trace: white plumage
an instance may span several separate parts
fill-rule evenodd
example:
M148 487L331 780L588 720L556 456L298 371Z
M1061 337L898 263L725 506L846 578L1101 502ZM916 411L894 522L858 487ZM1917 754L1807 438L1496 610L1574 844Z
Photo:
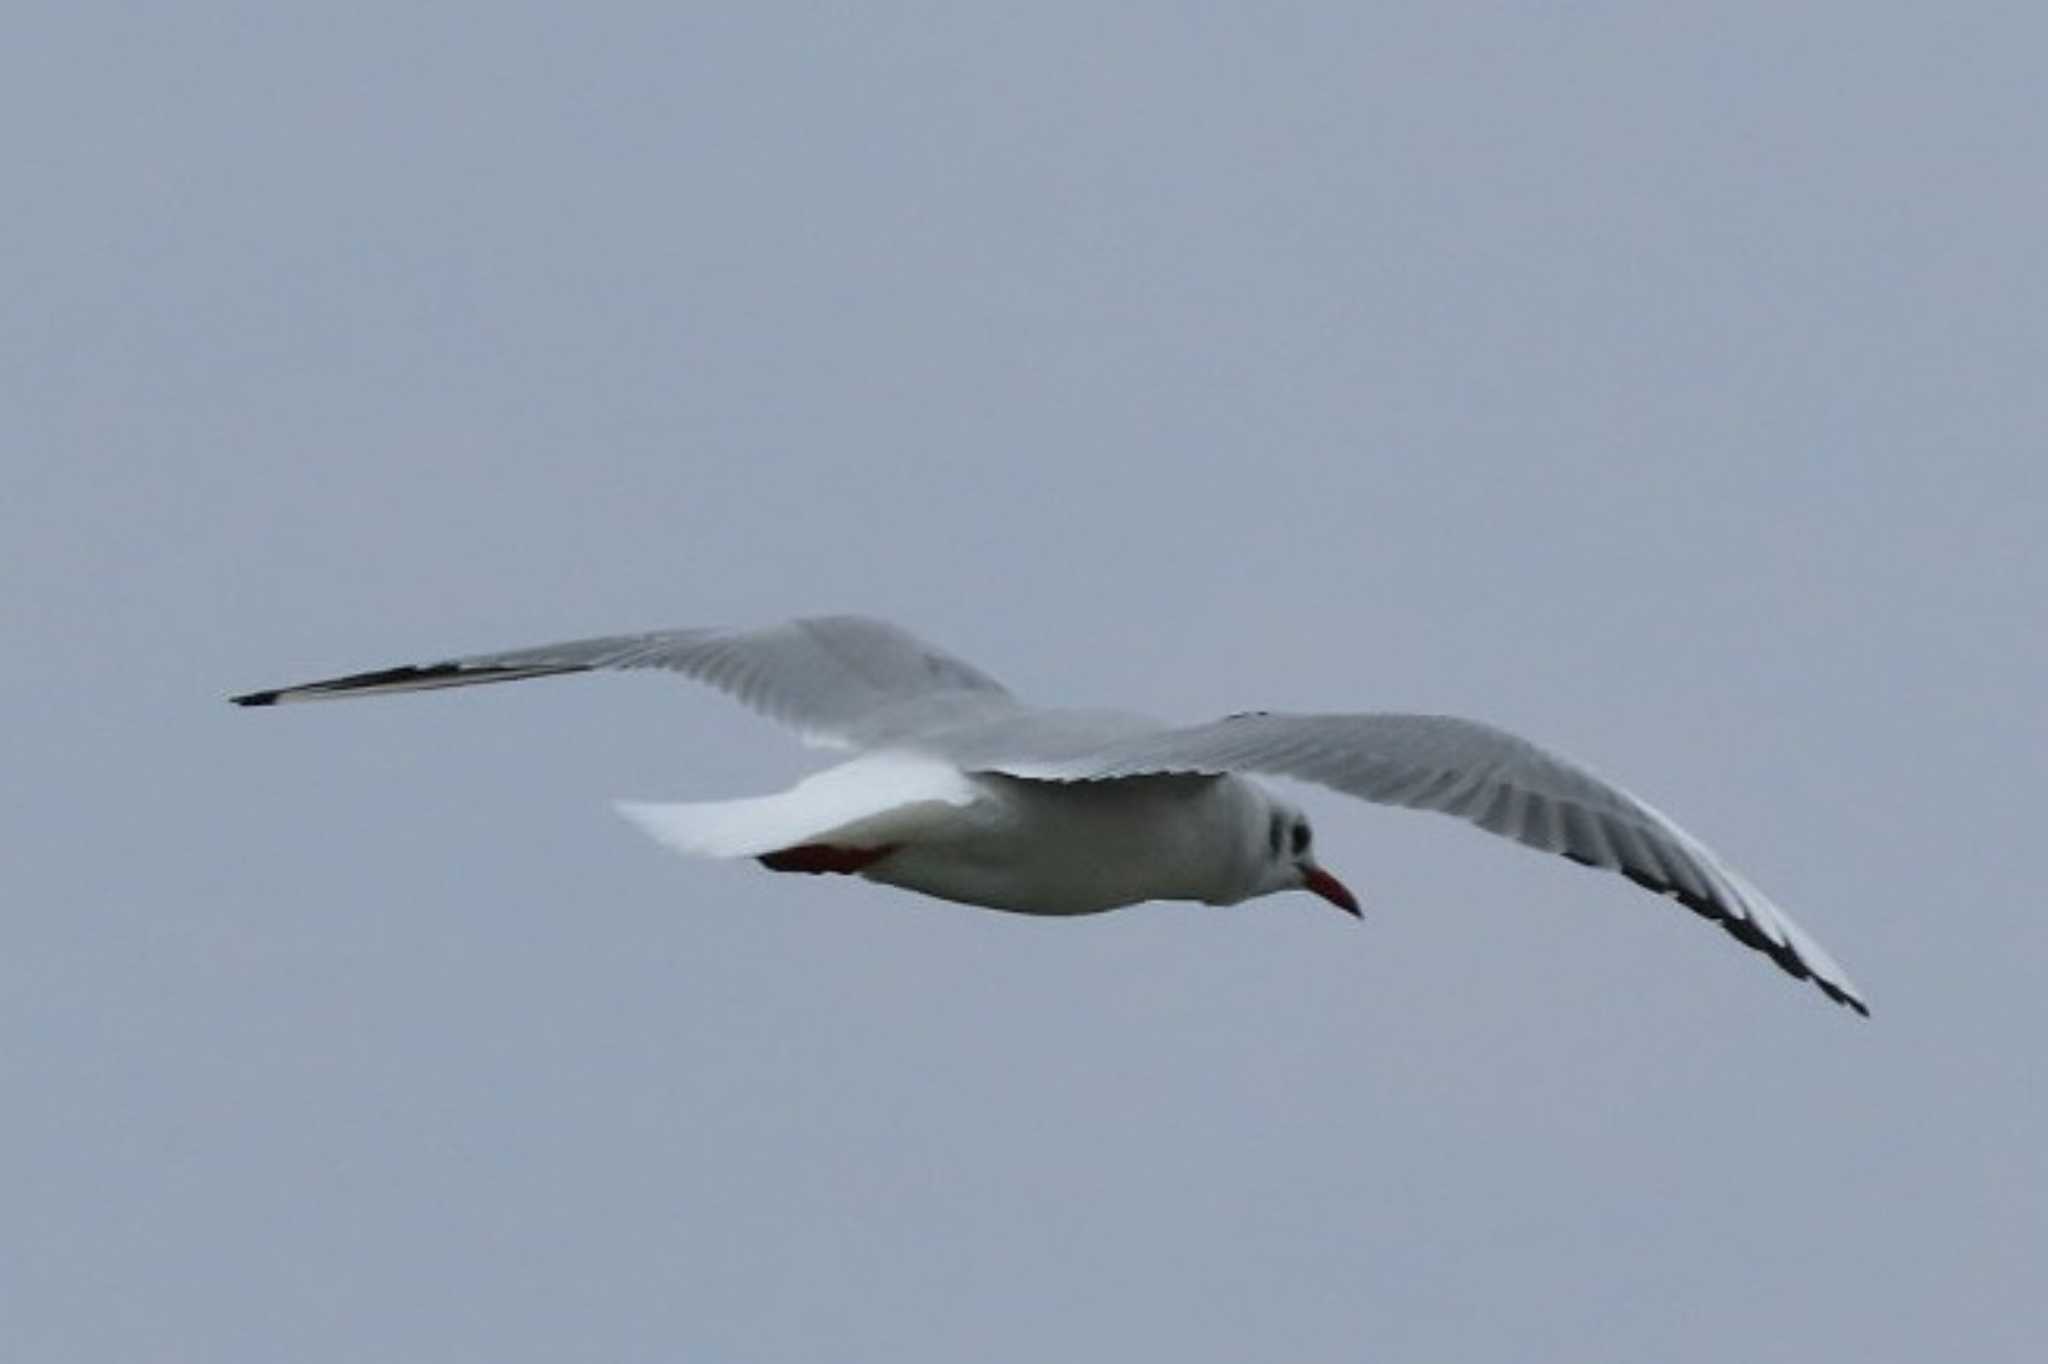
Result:
M1308 821L1246 774L1293 777L1376 802L1451 813L1507 838L1620 874L1680 902L1837 1000L1867 1014L1865 1003L1840 966L1755 886L1661 812L1580 765L1494 727L1453 717L1379 713L1289 715L1254 711L1187 728L1119 712L1049 709L1023 705L988 675L886 622L836 615L750 630L688 629L591 639L368 672L232 698L247 706L451 687L611 668L663 668L712 684L813 741L857 754L777 795L705 804L621 803L621 811L661 842L690 855L759 858L777 871L842 872L964 903L1039 914L1088 913L1155 898L1230 903L1285 889L1307 889L1356 914L1356 900L1312 858Z

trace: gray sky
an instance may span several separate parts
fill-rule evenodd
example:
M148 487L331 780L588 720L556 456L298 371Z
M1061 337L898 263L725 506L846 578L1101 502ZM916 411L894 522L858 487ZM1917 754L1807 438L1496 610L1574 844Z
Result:
M2048 22L2027 5L1414 6L1406 19L1352 5L791 7L474 5L40 7L0 57L8 327L0 330L6 737L0 1356L34 1361L1390 1359L2038 1359L2048 1338L2041 905L2048 307L2039 75ZM1577 754L1678 816L1795 912L1872 995L1865 1024L1664 901L1442 820L1310 793L1326 861L1368 901L1363 927L1307 896L1042 922L666 855L609 813L610 796L705 798L773 789L813 760L769 726L666 678L595 678L263 714L222 705L229 691L461 651L667 624L760 622L823 609L891 615L1041 701L1122 705L1191 720L1246 707L1431 709L1486 717Z

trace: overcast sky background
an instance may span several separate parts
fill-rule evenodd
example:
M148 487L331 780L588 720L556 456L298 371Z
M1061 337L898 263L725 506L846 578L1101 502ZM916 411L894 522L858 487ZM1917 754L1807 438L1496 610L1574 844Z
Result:
M2020 5L1419 6L613 6L34 6L0 54L4 627L0 1002L0 1357L41 1361L1268 1359L2035 1360L2048 1340L2042 844L2048 305L2039 7ZM1489 718L1580 756L1675 814L1788 906L1870 993L1867 1023L1660 899L1441 819L1309 793L1326 861L1368 901L1363 926L1305 895L1043 922L665 854L608 811L611 796L706 798L772 790L818 760L725 700L662 677L589 678L313 709L234 711L228 692L457 652L668 624L753 623L827 609L895 617L1041 701L1122 705L1192 721L1242 707L1438 710Z

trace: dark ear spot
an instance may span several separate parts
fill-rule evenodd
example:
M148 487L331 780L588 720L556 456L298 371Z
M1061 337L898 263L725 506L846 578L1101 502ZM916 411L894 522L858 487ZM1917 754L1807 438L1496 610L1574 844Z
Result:
M1305 853L1311 840L1311 833L1307 821L1298 821L1293 824L1291 834L1293 854L1298 857Z
M1282 852L1285 820L1281 814L1276 812L1271 815L1269 823L1269 849L1272 857L1277 860Z

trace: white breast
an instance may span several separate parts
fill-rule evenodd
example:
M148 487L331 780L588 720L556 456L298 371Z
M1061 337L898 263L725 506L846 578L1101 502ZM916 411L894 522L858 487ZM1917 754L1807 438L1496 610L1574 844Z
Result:
M1247 895L1266 802L1253 784L1233 777L1164 776L1111 782L1064 784L977 773L968 775L980 798L936 829L862 873L867 879L958 902L1025 913L1058 915L1091 913L1152 899L1186 899L1231 904Z

